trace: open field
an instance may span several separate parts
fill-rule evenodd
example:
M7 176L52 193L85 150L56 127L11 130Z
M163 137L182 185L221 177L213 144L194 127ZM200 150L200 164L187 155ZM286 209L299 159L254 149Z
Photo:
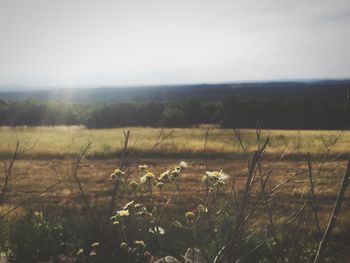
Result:
M54 160L18 160L14 169L16 177L16 189L10 199L16 203L24 201L29 197L42 191L55 182L59 183L54 190L41 195L38 203L33 202L33 207L39 210L60 207L81 208L83 204L80 199L80 194L72 174L72 160L52 159ZM302 197L310 198L307 172L308 170L306 162L283 161L275 162L266 161L262 168L266 170L271 170L271 185L275 186L297 172L301 174L286 184L278 195L277 203L287 208L290 200ZM110 173L118 166L118 159L110 159L108 160L84 160L79 170L79 174L87 194L96 208L107 205L113 186L113 181L110 177ZM317 161L313 164L315 168L315 191L319 200L320 210L322 221L326 223L339 188L347 161L333 161L323 165L318 174L321 163ZM206 169L204 161L199 159L188 159L189 167L181 179L183 185L182 190L183 197L186 201L186 209L193 209L196 199L203 203L205 196L205 186L201 182L201 177L205 175ZM222 159L207 162L208 170L222 170L235 178L235 182L238 192L242 192L247 172L246 163L239 161L230 162ZM147 164L157 176L168 169L176 166L180 160L168 158L164 160L158 159L146 159L140 160L143 164ZM176 189L170 184L165 186L162 192L155 192L156 201L164 201L167 196L176 195ZM346 219L350 214L350 192L348 194L341 220L348 224ZM131 193L126 193L120 201L120 206L134 198ZM128 177L128 181L134 180L139 182L139 176L133 168ZM222 194L229 194L230 190L229 182L221 191ZM141 201L148 203L147 199L143 201L140 195ZM147 195L147 189L142 195Z
M115 209L122 209L125 204L131 200L142 203L151 211L152 207L164 208L166 212L161 223L166 229L170 229L174 218L184 222L184 212L195 211L198 204L208 203L209 210L213 213L203 224L211 229L204 228L205 235L209 231L208 238L216 236L215 223L225 219L226 214L225 210L234 208L232 186L239 198L243 195L249 171L246 158L242 153L241 147L232 130L210 127L206 150L205 149L206 127L187 129L177 129L154 149L150 150L157 141L160 133L160 129L146 128L132 128L129 146L133 149L127 158L137 161L129 166L118 193ZM6 200L0 208L0 216L21 205L8 216L22 215L28 211L39 211L50 218L63 218L70 224L82 224L69 230L78 235L86 235L86 228L91 228L91 221L85 204L73 174L73 158L88 141L92 143L86 158L81 161L77 174L83 187L87 199L99 222L104 222L115 184L110 175L120 164L120 154L123 144L123 129L113 129L91 130L80 127L41 127L33 128L21 127L15 128L1 127L0 132L0 153L2 161L9 163L9 150L19 141L25 150L13 166L11 186L6 194ZM268 204L268 214L262 204L254 209L254 202L260 198L261 190L257 180L253 186L247 207L253 211L246 227L247 238L262 231L265 237L269 235L271 226L269 222L273 220L275 225L281 225L299 209L305 205L313 202L309 180L309 170L306 155L311 152L312 170L314 182L314 190L317 200L316 208L321 229L325 229L333 208L346 166L346 157L350 149L350 131L291 131L276 130L262 132L261 145L269 132L271 138L264 157L256 171L256 178L269 179L265 189L269 195ZM128 187L128 183L133 180L140 183L140 177L137 170L138 164L146 164L157 177L168 169L173 169L183 159L189 164L181 176L180 183L181 197L173 183L166 183L160 192L155 186L151 195L146 185L141 185L135 195ZM313 258L318 243L314 218L314 211L311 205L306 205L299 223L292 224L290 229L276 239L284 245L288 244L288 238L295 230L303 239L311 238L305 244L295 240L294 249L301 244L303 261L291 262L308 262ZM339 255L330 257L330 262L345 262L343 258L349 258L348 238L350 231L350 225L348 219L350 215L350 193L347 192L333 233L335 249ZM208 195L206 186L200 179L209 171L222 170L230 176L227 182L214 194ZM250 160L257 149L256 131L252 130L240 130L241 137L246 150L246 154ZM84 247L89 242L102 237L89 233L85 239L73 239L71 249L66 249L64 253L72 255L79 245ZM217 240L210 248L201 242L199 237L198 246L208 250L208 259L212 260L222 241ZM184 244L175 243L173 249L168 248L167 253L177 254ZM162 137L173 130L168 129L163 132ZM55 184L48 192L44 190ZM233 219L237 215L231 214L227 212ZM0 171L4 175L4 165ZM275 190L282 182L287 182ZM242 201L238 201L237 205L242 205ZM292 237L297 240L297 234ZM102 260L95 262L107 262Z
M23 157L39 157L44 159L70 157L74 156L88 142L93 143L88 155L95 157L113 158L123 145L123 131L129 128L103 129L88 129L78 126L58 126L56 127L19 127L15 128L5 127L0 127L0 156L8 156L9 149L13 148L18 140L22 146L30 149L23 153ZM293 155L310 153L315 156L322 155L329 150L333 154L349 153L350 149L350 131L324 131L262 130L262 140L270 133L270 142L267 150L269 154L279 155L283 153ZM161 129L157 128L136 128L131 129L130 145L134 145L133 150L147 156L177 157L181 158L205 156L204 144L207 131L207 127L193 128L183 128L165 129L162 136L174 130L172 134L154 149L150 150L159 137ZM229 158L242 152L239 142L232 129L222 129L210 127L206 150L211 157L222 157ZM257 140L255 130L239 130L246 150L251 153L256 149ZM333 148L332 143L337 140Z
M104 129L92 130L77 126L69 127L20 127L14 128L4 127L0 128L0 154L5 161L9 155L9 149L14 148L17 139L25 150L19 157L14 168L14 173L18 181L16 186L18 190L12 200L25 200L30 193L35 193L57 181L61 182L54 192L44 193L45 204L49 206L64 206L79 198L79 193L72 177L72 164L74 157L87 142L93 143L86 156L103 158L89 158L81 163L81 177L91 198L97 202L106 203L111 190L110 174L118 165L118 157L123 145L123 130L129 129ZM241 147L232 130L210 127L206 151L204 145L207 127L191 128L179 128L155 148L151 150L152 146L157 142L161 129L148 128L132 128L130 143L133 149L133 154L140 158L134 166L135 171L137 164L144 163L151 166L157 174L173 167L182 159L187 160L191 166L183 180L185 187L183 195L190 199L192 191L205 191L196 188L201 177L205 174L206 170L223 170L229 174L238 178L242 182L238 186L240 191L247 172L247 166L243 158ZM308 186L305 187L307 168L306 153L310 152L314 160L315 188L320 199L324 201L325 206L321 209L328 213L326 206L330 206L336 197L343 171L344 172L346 155L350 150L350 132L328 131L296 131L275 130L271 131L262 131L262 141L269 132L271 139L266 151L264 167L273 171L273 179L276 184L297 171L302 171L300 175L288 185L288 193L294 192L303 195L309 192ZM251 156L257 145L255 130L239 130L243 143L247 150L247 154ZM172 131L168 129L163 131L163 136ZM134 171L130 178L137 177L137 172ZM288 156L298 156L302 157L288 159ZM281 153L286 153L280 161Z

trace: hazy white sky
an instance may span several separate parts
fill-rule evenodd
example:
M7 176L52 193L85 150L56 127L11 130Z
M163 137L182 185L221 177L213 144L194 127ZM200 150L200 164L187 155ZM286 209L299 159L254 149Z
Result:
M224 82L228 81L309 78L335 78L350 77L350 0L138 0L0 0L0 85L11 84L38 85L123 85L206 82Z

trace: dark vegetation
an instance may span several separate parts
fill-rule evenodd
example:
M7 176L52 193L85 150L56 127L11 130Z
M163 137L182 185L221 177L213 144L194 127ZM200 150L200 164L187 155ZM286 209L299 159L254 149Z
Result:
M156 87L128 88L92 88L88 89L0 92L0 125L27 125L31 126L44 125L84 125L91 128L102 128L128 126L150 126L185 127L201 124L220 124L225 127L233 125L238 128L255 128L258 119L265 128L288 129L345 129L349 128L348 96L349 80L341 81L303 82L283 82L243 84L226 84Z

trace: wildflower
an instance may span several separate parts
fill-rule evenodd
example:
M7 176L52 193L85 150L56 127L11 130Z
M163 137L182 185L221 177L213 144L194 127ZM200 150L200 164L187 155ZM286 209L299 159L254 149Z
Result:
M156 184L156 187L160 190L163 188L164 184L165 183L159 182Z
M119 169L117 169L111 174L111 178L113 179L116 178L118 179L125 175L125 173Z
M180 168L184 170L184 169L188 168L188 164L186 162L182 161L181 161L179 165Z
M185 219L186 217L187 221L192 222L194 220L195 216L196 215L192 212L186 212L185 215Z
M197 212L198 210L199 214L203 214L208 212L207 206L206 208L204 205L200 204L197 206Z
M133 242L136 244L134 245L145 247L146 246L144 242L145 241L140 240L138 241Z
M125 217L129 216L129 211L127 210L121 210L117 211L117 216L120 217Z
M43 214L40 210L40 213L39 211L35 211L34 214L35 216L41 220L43 219Z
M94 251L91 251L89 255L92 256L96 256L96 251L92 250Z
M156 176L151 172L147 172L145 175L146 179L150 180L154 178Z
M99 242L93 242L95 243L91 244L91 247L96 247L100 245Z
M124 175L124 172L119 169L117 169L113 172L118 176L120 176Z
M146 165L139 165L139 170L142 171L147 171L145 170L149 167Z
M175 182L176 180L176 176L178 176L173 173L172 172L168 178L171 182Z
M128 245L124 242L123 241L120 245L120 249L124 251L127 251L128 247Z
M123 207L124 210L129 208L130 206L134 204L134 200L129 202Z
M228 177L228 175L222 172L222 169L220 172L216 171L211 171L213 172L207 171L205 176L202 177L202 181L208 183L210 180L210 182L212 185L213 186L221 186L225 184L225 181Z
M139 203L138 203L134 205L135 210L136 209L141 208L141 204Z
M228 177L228 175L222 172L222 169L220 172L216 171L211 172L207 171L206 174L209 178L216 180L225 181Z
M153 234L157 234L162 235L166 232L165 231L162 227L157 226L159 227L153 227L149 229L149 232Z
M180 174L181 168L180 166L176 166L175 169L175 170L178 174L179 172Z
M116 221L113 222L113 225L119 225L120 223L120 222L116 220Z
M142 176L141 178L140 176L140 183L143 184L147 181L146 176Z
M131 191L135 191L138 186L138 183L135 181L130 181L128 185L129 185L129 187L133 190Z
M168 179L168 178L170 174L170 170L168 170L164 172L159 176L158 180L159 179L160 180L164 180Z
M154 173L153 173L149 171L145 172L147 173L142 174L141 178L140 179L141 184L146 183L144 182L151 181L154 177L155 179L155 177Z
M84 251L84 249L80 248L77 253L76 255L78 256L81 255Z

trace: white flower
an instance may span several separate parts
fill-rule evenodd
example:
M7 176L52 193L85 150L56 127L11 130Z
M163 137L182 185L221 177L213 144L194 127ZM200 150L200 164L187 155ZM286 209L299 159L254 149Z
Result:
M179 165L182 169L184 169L188 168L188 164L186 162L182 161L181 161Z
M146 165L139 165L139 170L144 171L149 167Z
M220 172L216 171L211 172L209 171L206 172L206 175L211 179L218 180L224 182L228 177L228 175L224 173L223 173L222 169Z
M80 248L77 253L77 256L81 255L84 251L84 249Z
M159 227L151 227L149 230L150 233L154 234L158 234L162 235L166 232L165 231L162 227L157 226Z
M146 246L144 242L145 241L139 240L134 242L135 245L145 247Z
M143 184L147 181L147 180L146 176L141 176L140 179L140 183Z
M100 245L99 242L95 242L91 244L91 247L96 247Z

